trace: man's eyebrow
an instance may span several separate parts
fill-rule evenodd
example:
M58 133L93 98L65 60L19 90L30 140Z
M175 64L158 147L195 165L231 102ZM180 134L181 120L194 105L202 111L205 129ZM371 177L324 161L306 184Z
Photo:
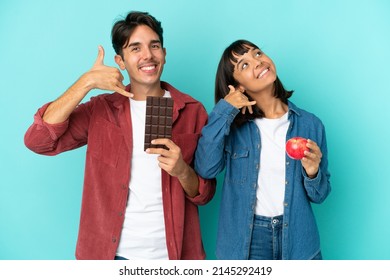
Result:
M142 45L141 44L140 42L133 42L129 44L125 47L130 47ZM161 44L161 41L159 40L152 40L151 39L150 44L157 44L155 43Z
M149 43L153 44L157 43L161 44L161 41L156 39L157 40L151 40L151 42Z
M140 42L131 42L133 43L129 43L126 47L126 48L135 46L139 46L140 44Z

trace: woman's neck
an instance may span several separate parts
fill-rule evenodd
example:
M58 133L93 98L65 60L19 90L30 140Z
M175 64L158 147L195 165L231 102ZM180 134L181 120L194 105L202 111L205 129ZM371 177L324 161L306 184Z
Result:
M266 96L259 96L255 98L256 102L256 106L257 106L264 112L265 118L272 119L274 119L282 117L288 110L288 105L282 102L280 99L273 96L272 97Z

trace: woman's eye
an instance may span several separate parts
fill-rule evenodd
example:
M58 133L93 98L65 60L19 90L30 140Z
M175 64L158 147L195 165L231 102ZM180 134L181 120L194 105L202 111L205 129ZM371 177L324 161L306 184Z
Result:
M243 63L242 65L242 69L246 69L248 65L247 63Z
M261 56L262 52L261 54L261 51L259 51L256 53L256 57Z

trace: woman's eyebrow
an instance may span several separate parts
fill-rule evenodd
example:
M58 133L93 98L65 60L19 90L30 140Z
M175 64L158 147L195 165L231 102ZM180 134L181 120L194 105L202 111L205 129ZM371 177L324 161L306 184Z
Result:
M242 63L244 59L242 58L237 62L236 67L238 69L241 63Z

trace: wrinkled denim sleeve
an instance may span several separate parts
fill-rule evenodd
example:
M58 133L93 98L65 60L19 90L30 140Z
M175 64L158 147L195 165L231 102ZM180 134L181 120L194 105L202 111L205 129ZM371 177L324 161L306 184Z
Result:
M202 134L198 143L195 158L195 170L200 176L206 179L215 178L224 169L225 165L224 149L226 136L229 135L231 125L235 117L239 112L239 110L224 100L222 98L216 105L209 116L208 123L202 130Z
M324 127L322 123L318 127L317 137L316 141L323 155L320 164L319 170L317 176L314 178L309 178L302 167L302 171L304 178L304 186L308 195L308 196L313 203L322 203L326 199L329 194L331 190L330 179L330 174L328 170L328 153L327 149L326 136Z

